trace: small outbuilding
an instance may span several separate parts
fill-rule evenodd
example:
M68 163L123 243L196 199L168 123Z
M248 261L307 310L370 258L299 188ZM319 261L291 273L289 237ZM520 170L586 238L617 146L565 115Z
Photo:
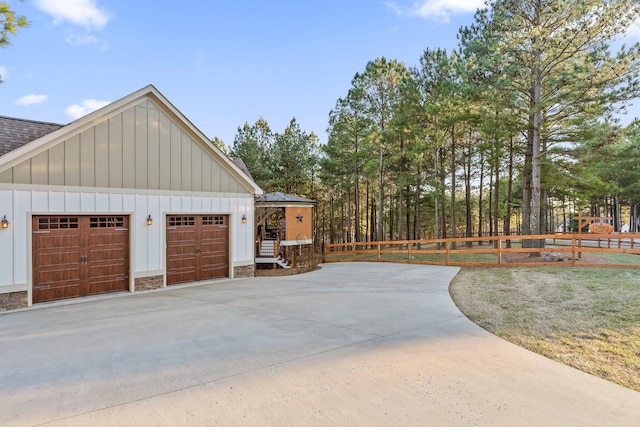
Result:
M254 276L254 201L263 191L153 86L149 85L67 125L0 117L0 260L0 311L30 306L37 303L123 291L134 292L179 284L229 277Z
M313 225L314 221L314 209L316 201L279 192L275 192L262 195L256 198L256 265L271 266L275 268L289 268L296 265L296 257L304 252L311 254L314 241Z

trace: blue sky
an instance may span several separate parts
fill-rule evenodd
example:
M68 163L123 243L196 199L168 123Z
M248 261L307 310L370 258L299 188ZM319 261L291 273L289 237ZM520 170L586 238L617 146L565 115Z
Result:
M9 47L0 50L0 73L4 82L0 87L0 115L60 123L66 123L108 102L114 101L150 83L154 85L208 137L218 136L231 146L238 127L264 117L274 131L282 132L294 116L306 132L314 131L325 142L328 115L338 98L346 95L355 73L363 71L367 62L381 56L402 61L408 66L416 65L426 47L454 48L458 27L472 22L474 9L482 5L482 0L393 0L253 1L183 0L179 2L104 0L12 0L9 6L30 20L30 27L20 31Z
M346 95L355 73L363 71L367 62L382 56L414 66L426 48L455 48L457 29L472 22L474 10L482 5L482 0L387 0L259 1L204 0L158 1L90 0L12 0L9 6L30 20L30 27L20 31L9 47L0 50L0 73L4 81L0 86L0 115L59 123L63 124L152 83L209 138L218 137L231 146L238 127L248 121L251 125L262 116L275 132L282 132L294 116L304 131L317 133L321 141L326 141L327 116L339 97Z

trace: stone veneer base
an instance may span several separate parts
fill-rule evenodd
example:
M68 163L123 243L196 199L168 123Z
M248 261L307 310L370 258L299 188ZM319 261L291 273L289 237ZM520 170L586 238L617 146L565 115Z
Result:
M234 267L234 278L244 278L255 277L255 265L245 265L247 266L242 266Z
M157 289L163 286L163 275L158 275L156 276L141 277L135 279L135 292L141 291L145 291Z
M17 292L12 292L0 294L0 311L6 311L24 308L28 307L28 291L15 291Z

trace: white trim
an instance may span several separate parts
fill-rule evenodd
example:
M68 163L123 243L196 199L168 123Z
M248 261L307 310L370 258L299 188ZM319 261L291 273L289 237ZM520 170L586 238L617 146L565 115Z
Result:
M234 267L238 267L249 266L255 264L254 258L249 260L245 260L234 263Z
M26 247L27 251L26 257L27 263L26 262L27 272L27 289L28 293L27 302L27 306L30 307L33 305L33 249L32 245L33 231L33 213L27 210L26 214L27 218L26 226L27 236L27 243Z
M250 193L235 193L213 192L178 191L170 190L156 190L140 189L122 188L100 187L88 187L62 186L23 184L0 183L0 190L35 191L60 192L84 192L112 194L152 195L180 196L211 197L238 198L254 199L254 195Z
M25 282L20 284L0 285L0 294L2 294L14 292L20 292L27 291L28 293L28 286Z
M304 202L263 202L255 201L256 208L268 207L279 208L293 208L297 207L302 208L314 208L316 205L316 203Z
M287 246L306 245L311 244L313 243L313 239L306 239L304 240L284 240L280 241L280 246Z
M227 276L228 278L233 279L234 277L235 266L235 262L233 262L233 254L235 246L235 239L233 237L236 233L235 225L236 221L236 213L229 213L229 228L227 236L227 242L229 242L229 249L227 253L227 258L229 261Z

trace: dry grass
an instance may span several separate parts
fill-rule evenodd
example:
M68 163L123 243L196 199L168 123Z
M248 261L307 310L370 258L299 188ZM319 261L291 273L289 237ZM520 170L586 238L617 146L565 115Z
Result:
M560 362L640 392L640 269L630 269L535 267L531 268L463 268L453 281L450 291L454 300L462 312L478 325L509 341Z

